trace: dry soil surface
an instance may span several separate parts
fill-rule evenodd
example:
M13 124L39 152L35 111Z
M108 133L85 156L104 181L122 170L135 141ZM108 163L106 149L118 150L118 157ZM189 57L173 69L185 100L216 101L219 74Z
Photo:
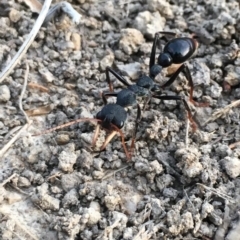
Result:
M80 239L115 239L127 240L166 239L198 239L235 240L240 239L240 178L239 114L238 101L240 94L240 63L239 44L240 17L238 1L230 0L174 0L104 1L73 0L69 2L82 17L80 24L75 24L65 13L58 12L54 19L41 28L30 48L21 61L0 85L0 148L4 146L27 121L19 107L19 100L28 63L29 67L28 85L23 97L22 104L32 123L0 158L0 239ZM190 125L187 139L187 116L183 103L170 100L165 102L153 98L143 113L136 139L135 150L131 161L127 161L120 138L116 136L102 153L96 152L104 141L105 131L101 130L95 149L90 149L96 123L82 122L51 133L33 136L49 128L80 118L93 118L104 106L100 93L109 91L105 73L106 67L111 66L123 75L131 83L135 83L142 74L148 75L149 59L154 36L157 31L169 31L188 37L193 33L199 36L199 47L195 56L187 62L194 82L194 96L197 102L209 102L208 107L196 107L189 102L194 118L200 123L195 132ZM24 1L9 1L10 12L1 11L0 24L0 69L4 69L15 55L34 25L36 18ZM180 74L176 81L162 92L166 95L178 95L189 99L189 85L184 75ZM128 110L128 118L123 129L126 145L130 145L136 117L136 106ZM156 84L162 85L173 69L164 69L156 79ZM126 87L111 76L116 93ZM156 56L170 38L162 36ZM139 98L138 102L143 109L145 98ZM110 97L107 102L115 102L116 98Z

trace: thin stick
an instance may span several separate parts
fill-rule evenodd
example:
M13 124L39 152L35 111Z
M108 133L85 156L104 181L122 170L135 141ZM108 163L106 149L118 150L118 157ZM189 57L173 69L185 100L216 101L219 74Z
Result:
M47 14L52 1L53 0L45 0L44 4L40 13L33 27L33 28L16 55L14 57L9 64L9 66L8 64L0 75L0 83L6 78L17 64L22 58L24 54L25 54L35 38L38 32L41 27L44 20Z
M2 187L12 180L14 178L18 176L16 173L13 173L12 175L3 181L0 185L0 187Z
M30 121L27 114L26 113L23 109L22 104L22 99L24 94L26 90L27 83L29 72L29 66L27 62L26 63L26 70L24 78L24 82L21 93L19 100L19 107L21 111L24 115L28 124L29 124Z
M238 142L235 142L229 145L228 147L231 149L233 149L237 147L238 146L240 146L240 141L236 141Z
M31 120L29 124L28 123L23 126L11 140L0 150L0 158L3 157L3 156L5 153L10 147L18 138L22 132L26 130L31 123Z
M234 199L225 194L220 192L221 191L216 190L213 188L207 186L203 184L198 183L196 184L204 188L205 188L205 189L210 191L216 195L224 199L225 200L227 200L232 203L235 203Z
M236 107L240 104L240 100L237 100L235 101L223 108L219 110L214 113L213 114L204 124L205 125L210 122L213 121L214 121L219 118L223 115L227 113L231 108Z

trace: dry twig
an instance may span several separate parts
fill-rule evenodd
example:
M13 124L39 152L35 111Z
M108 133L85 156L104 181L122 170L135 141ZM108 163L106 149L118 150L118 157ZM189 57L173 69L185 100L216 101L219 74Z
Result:
M29 72L29 67L27 63L26 66L26 71L24 79L24 82L21 94L19 100L19 107L20 109L23 113L26 118L27 122L16 134L0 151L0 157L2 157L5 153L18 138L23 131L27 129L27 128L31 123L31 122L22 107L22 99L26 89L28 76Z
M204 124L205 125L210 122L214 121L222 116L227 114L231 109L238 106L239 104L240 106L240 100L237 100L235 101L223 108L219 110L214 113L213 114Z
M221 191L216 190L213 188L207 186L203 184L197 183L197 185L202 187L205 188L205 189L210 191L221 198L223 198L223 199L228 201L234 204L235 203L234 199L225 194L220 192Z
M38 32L41 27L43 22L45 19L52 1L53 0L45 0L44 4L40 13L33 27L33 28L21 47L17 53L11 61L5 68L0 75L0 83L7 77L23 56L25 54L35 38Z

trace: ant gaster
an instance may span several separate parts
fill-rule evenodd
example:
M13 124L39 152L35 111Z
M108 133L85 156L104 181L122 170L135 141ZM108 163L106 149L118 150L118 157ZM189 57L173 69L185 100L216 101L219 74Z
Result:
M186 63L185 62L189 59L195 54L199 44L198 43L195 35L191 38L185 37L176 37L175 33L169 32L156 32L154 40L152 47L150 58L149 71L152 78L156 77L156 70L157 66L160 68L165 68L170 66L173 64L181 64L181 65L165 84L162 85L161 88L165 88L173 83L182 71L189 83L190 87L190 96L189 98L192 103L197 106L207 106L207 103L198 103L193 100L193 92L194 86L190 71ZM159 55L157 60L157 64L155 63L156 49L159 42L160 34L169 35L175 37L167 43L164 47L162 51Z

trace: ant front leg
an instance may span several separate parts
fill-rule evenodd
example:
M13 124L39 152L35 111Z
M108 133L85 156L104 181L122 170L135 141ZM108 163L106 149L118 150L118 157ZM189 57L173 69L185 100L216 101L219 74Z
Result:
M109 86L110 93L111 92L113 92L113 87L112 83L110 79L110 73L111 73L121 82L126 86L130 86L130 85L123 76L116 72L116 71L109 67L107 67L105 72L106 74L106 79Z
M169 79L166 83L161 86L161 88L164 88L170 86L176 79L180 73L181 72L182 72L185 66L184 65L186 64L182 64L177 70ZM191 84L189 80L190 87L192 85L193 87L192 77L191 80Z
M184 104L184 106L188 114L188 118L192 125L193 131L195 132L198 127L198 125L199 125L201 124L197 124L195 120L193 118L190 108L188 104L184 98L180 96L162 96L154 95L151 97L156 98L162 100L181 100Z
M199 103L193 100L193 94L194 86L191 74L189 69L186 63L185 63L181 65L177 70L170 78L166 83L161 86L163 88L170 86L176 79L181 72L184 74L187 80L190 87L190 102L191 102L196 106L200 107L204 107L208 106L208 103Z

